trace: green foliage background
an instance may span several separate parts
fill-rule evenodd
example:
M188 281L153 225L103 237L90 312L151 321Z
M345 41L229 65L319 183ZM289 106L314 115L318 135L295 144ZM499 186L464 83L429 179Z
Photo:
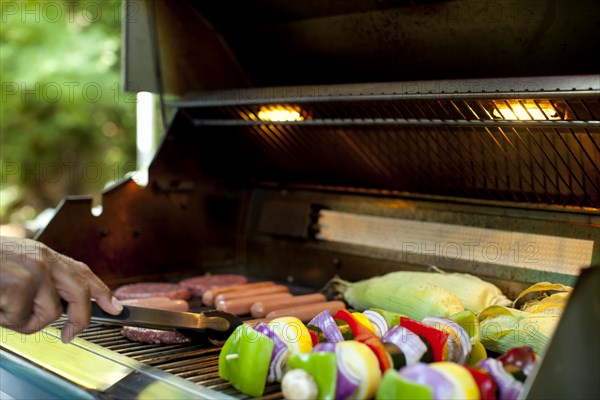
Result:
M107 182L118 179L135 168L135 95L123 92L120 71L122 5L120 1L109 0L47 1L17 1L1 0L0 49L1 76L0 111L0 162L2 166L0 185L0 223L19 222L33 217L44 208L56 206L66 194L98 194Z

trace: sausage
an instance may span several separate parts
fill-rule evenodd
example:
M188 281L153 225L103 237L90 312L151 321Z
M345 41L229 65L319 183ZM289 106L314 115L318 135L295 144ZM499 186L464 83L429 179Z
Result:
M153 297L167 297L173 299L181 299L188 300L190 297L190 293L188 289L173 283L155 282L147 282L145 283L141 283L127 284L119 287L113 291L113 295L119 300Z
M274 285L275 283L271 281L265 281L263 282L259 282L229 286L225 287L220 287L208 290L202 295L202 300L203 304L213 307L215 298L218 294L224 293L245 290L263 287L270 286Z
M215 305L222 300L228 300L237 298L248 297L255 297L264 295L268 294L279 293L289 293L289 289L285 286L281 285L272 285L270 286L262 287L254 289L229 292L219 294L215 298Z
M307 304L281 309L275 310L266 315L266 318L274 318L288 316L296 317L304 323L308 322L319 313L325 310L329 310L331 314L335 314L339 310L346 307L343 301L331 301L327 302L323 302Z
M239 274L216 274L212 275L206 274L207 275L197 276L180 281L180 286L188 289L193 296L202 297L204 292L213 288L243 284L247 283L247 277Z
M254 319L244 320L243 323L248 325L253 328L255 328L259 323L263 323L268 324L271 320L272 319L264 318L256 318L258 319Z
M288 299L276 300L260 301L253 304L250 310L251 314L254 318L262 318L272 311L279 309L306 304L321 302L326 302L327 300L324 294L316 293L298 296L294 296Z
M139 307L143 307L148 308L165 310L170 311L187 312L189 309L189 305L187 301L179 299L177 300L173 300L167 297L149 297L147 298L133 299L121 300L120 302L125 305L129 305Z
M242 297L238 298L222 300L217 300L215 303L216 310L222 311L237 315L249 314L251 306L257 301L261 301L273 299L280 299L292 297L291 293L272 293L259 296Z

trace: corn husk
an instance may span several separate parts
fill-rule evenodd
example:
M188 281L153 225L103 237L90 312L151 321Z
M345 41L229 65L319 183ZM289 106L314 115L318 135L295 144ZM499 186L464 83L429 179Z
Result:
M466 310L470 310L477 313L489 306L494 305L502 305L507 306L512 303L502 292L498 287L473 275L462 273L446 273L436 268L436 272L399 271L386 274L382 278L396 283L398 287L413 282L424 284L432 285L449 292L456 296Z
M478 316L480 322L481 342L488 350L500 353L503 353L514 347L525 346L530 346L538 354L542 354L550 340L560 319L560 315L539 313L532 313L502 306L491 306L482 311Z
M537 313L548 314L561 315L566 305L570 295L570 293L556 293L546 297L528 302L520 310L532 313Z
M541 282L531 286L520 294L513 303L513 307L531 313L536 313L560 315L564 309L568 301L572 288L561 284L554 284L547 282Z
M372 308L378 308L403 314L413 319L420 321L426 317L447 317L451 315L468 309L476 313L491 305L499 304L506 305L512 304L502 293L499 288L472 275L460 273L426 272L399 271L353 283L337 279L332 280L332 284L350 306L360 311Z
M420 321L427 316L445 317L465 310L460 301L453 293L434 285L425 282L413 281L407 281L380 277L353 283L343 293L345 301L353 308L362 311L372 308L379 308L403 314L410 318Z
M511 302L502 292L498 287L491 283L483 280L476 276L464 273L451 273L439 272L436 279L435 273L429 277L431 283L452 292L459 298L465 309L478 313L487 307L494 305L510 306ZM413 274L429 274L416 272Z

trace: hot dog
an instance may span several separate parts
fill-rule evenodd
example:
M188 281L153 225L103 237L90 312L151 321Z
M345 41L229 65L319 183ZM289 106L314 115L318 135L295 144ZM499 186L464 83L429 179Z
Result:
M265 323L265 324L269 323L272 319L264 318L258 318L256 319L244 320L244 324L246 324L254 328L257 324L261 323Z
M225 287L221 287L212 289L205 292L202 297L202 301L205 305L210 306L214 306L214 301L216 296L222 293L232 292L236 291L252 289L269 286L275 285L275 283L271 281L265 281L263 282L259 282L244 284L237 285Z
M274 318L288 316L296 317L305 323L309 322L314 317L321 312L325 310L329 310L333 316L338 310L346 307L344 302L340 301L330 301L328 302L323 302L307 304L281 309L275 310L266 315L266 318Z
M273 285L254 289L237 291L222 293L216 296L215 301L215 306L219 301L247 297L255 297L264 295L268 294L279 293L289 293L289 289L285 286L281 285Z
M292 297L290 293L281 292L277 293L272 293L259 296L242 297L238 298L224 300L220 299L215 302L215 307L217 310L226 312L237 315L249 314L251 306L257 301L262 301L274 299L282 299Z
M251 306L250 311L251 315L255 318L262 318L272 311L285 308L306 304L322 302L326 302L327 300L324 294L316 293L298 296L294 296L290 298L280 299L275 299L264 301L260 301L256 302Z
M167 297L150 297L146 298L134 299L121 300L120 302L125 305L129 305L138 307L142 307L165 310L170 311L187 312L189 309L189 305L187 301L179 299L180 300L173 300Z

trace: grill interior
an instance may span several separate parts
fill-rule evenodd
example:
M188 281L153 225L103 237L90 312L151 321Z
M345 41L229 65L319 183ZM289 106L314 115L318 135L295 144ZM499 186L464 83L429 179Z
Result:
M252 180L282 184L321 185L374 189L403 193L519 203L526 205L541 204L564 207L600 207L600 99L588 96L582 91L575 96L563 94L521 93L519 98L475 98L471 95L449 97L442 93L415 99L406 94L372 94L357 96L351 100L341 98L321 100L302 97L293 101L288 98L275 99L272 104L297 110L304 120L281 122L260 120L260 110L268 101L259 104L237 99L237 104L215 106L210 101L191 104L182 110L197 129L202 147L222 150L215 153L233 155L247 166L242 170L230 171L238 177L242 174ZM216 160L214 174L228 166ZM202 159L210 158L210 154L201 154Z

